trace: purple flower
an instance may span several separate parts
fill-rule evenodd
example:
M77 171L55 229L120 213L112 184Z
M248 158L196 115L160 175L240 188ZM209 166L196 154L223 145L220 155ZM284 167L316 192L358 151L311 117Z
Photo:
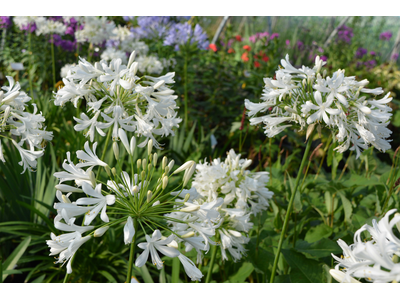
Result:
M27 25L21 26L21 28L19 29L26 31L30 30L31 34L32 33L37 29L37 27L35 23L32 23Z
M344 25L342 25L342 26L338 28L337 40L339 41L343 41L349 44L351 43L351 40L354 35L353 33L353 29Z
M127 22L130 20L134 20L135 17L133 16L123 16L123 19Z
M397 61L397 60L399 56L399 54L398 53L394 53L391 57L391 60L396 61Z
M305 47L304 48L304 43L301 41L297 41L297 47L299 51L300 49L300 51L304 49Z
M166 33L167 27L169 24L170 17L154 16L156 17L146 17L142 16L137 18L138 24L139 26L131 29L134 38L139 38L137 39L146 38L156 38L156 37L160 38Z
M379 37L380 40L390 40L392 36L392 32L391 31L388 31L381 33Z
M272 39L277 38L279 37L279 33L272 33L270 37L270 40L274 40Z
M10 26L12 24L11 17L5 16L0 16L0 28L6 28Z
M71 26L67 27L67 28L65 32L65 34L67 34L73 36L74 36L75 31L73 27Z
M286 40L286 45L289 46L290 44L290 40Z
M319 46L317 50L319 53L323 53L325 51L320 47Z
M167 32L166 36L163 43L165 45L174 46L174 50L179 50L179 45L183 45L190 41L191 45L196 42L199 49L205 50L209 47L208 37L199 24L197 23L193 31L190 24L186 22L187 23L177 23L172 25Z
M253 43L254 43L258 40L263 39L261 38L267 37L267 38L269 37L269 33L267 32L261 32L257 33L249 37L249 41ZM271 34L271 38L272 40L272 36ZM278 35L279 37L279 34Z
M321 56L321 58L320 56L321 60L325 61L326 63L327 59L327 56Z
M62 19L62 16L50 16L52 17L49 17L47 18L54 21L58 21Z
M368 70L369 69L370 69L376 66L376 61L374 60L370 60L368 62L367 60L364 64Z
M361 47L357 49L355 56L357 58L361 58L368 53L367 49Z
M376 54L376 52L374 51L370 51L370 55L373 56L377 55Z

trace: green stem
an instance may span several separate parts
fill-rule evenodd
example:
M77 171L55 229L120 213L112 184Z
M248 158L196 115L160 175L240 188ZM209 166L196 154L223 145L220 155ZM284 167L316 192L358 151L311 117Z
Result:
M187 84L188 80L187 67L188 61L187 54L187 50L185 50L184 63L184 103L184 111L185 115L184 124L185 128L187 128L188 120L188 86Z
M135 252L135 248L137 232L138 226L137 225L138 223L136 218L134 218L134 225L135 233L131 243L130 249L130 253L128 265L128 269L126 283L130 283L132 275L132 269L134 256Z
M286 232L288 225L291 212L293 205L296 192L300 181L301 173L303 169L310 151L313 138L314 134L311 134L307 143L307 144L301 163L299 170L299 172L296 179L294 188L292 192L290 200L288 206L284 222L280 238L277 251L274 262L270 280L270 283L273 283L280 254L282 247L283 242Z
M28 61L29 65L28 70L28 77L30 89L30 93L32 100L34 100L33 91L33 86L31 72L32 59L31 61L32 55L31 38L31 33L29 28L28 33L28 37L29 53L29 57Z
M179 283L180 263L181 264L179 259L178 257L174 257L173 259L172 266L172 283Z
M51 46L52 62L53 84L53 88L54 90L56 86L56 82L55 67L55 63L54 46L54 39L52 34L51 37Z
M215 260L217 249L217 245L213 245L211 246L212 250L212 254L210 263L205 283L209 283L211 278L211 275L213 267Z
M102 155L100 160L103 161L104 161L104 159L107 149L111 135L112 131L112 129L110 128L106 138L106 143L102 153ZM96 176L96 180L98 180L100 172L101 172L101 167L98 171L97 175Z

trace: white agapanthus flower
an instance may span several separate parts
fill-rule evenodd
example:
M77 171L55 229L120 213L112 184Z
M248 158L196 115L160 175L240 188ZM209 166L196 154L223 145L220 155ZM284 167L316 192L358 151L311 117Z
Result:
M36 34L37 35L53 34L64 35L66 30L66 25L65 25L61 22L56 21L43 17L38 17L35 21L37 27L36 32L35 30Z
M80 19L83 24L85 28L75 31L75 37L77 42L81 43L88 42L94 44L100 44L109 39L113 34L113 32L116 27L114 22L110 21L105 17L85 16Z
M139 63L139 71L143 73L160 74L162 71L164 67L161 61L159 61L157 57L153 55L149 55L149 56L142 55L137 58L137 62Z
M389 222L389 217L396 212L396 209L392 209L378 222L374 219L371 226L366 224L354 234L354 243L349 246L343 240L338 240L338 244L343 250L343 254L340 258L333 254L332 255L338 263L334 270L330 271L331 275L339 282L360 282L353 278L363 279L368 282L380 283L395 282L400 281L400 265L399 261L400 251L400 239L399 235L400 223L400 215L396 214ZM371 237L368 241L360 237L364 231L367 231Z
M114 48L108 47L102 52L101 57L102 60L110 61L114 59L118 59L118 58L122 60L122 63L127 63L127 57L125 52Z
M4 145L9 139L19 152L22 160L18 163L24 168L22 174L27 168L31 170L37 167L37 158L41 157L44 153L44 147L45 141L50 141L53 137L53 133L45 130L43 126L45 119L41 113L37 114L38 110L36 104L32 104L34 109L32 114L24 110L31 98L26 93L20 90L20 84L14 80L11 76L6 76L10 86L2 86L0 93L0 160L5 163L3 152L3 148L2 141ZM11 137L20 137L18 143ZM24 148L25 144L29 149Z
M192 188L181 193L179 197L188 197L185 203L187 207L180 212L171 214L173 218L181 220L196 220L196 223L189 226L183 226L170 221L173 230L187 234L196 229L198 233L192 238L201 237L205 240L205 249L209 250L209 244L216 244L220 245L222 258L228 260L227 252L229 252L234 261L240 260L246 251L244 246L249 240L247 234L254 224L250 220L251 213L255 215L267 209L269 205L268 200L274 195L266 186L269 180L269 172L260 172L252 173L246 169L253 161L246 159L242 159L231 149L227 154L226 160L216 159L210 164L206 162L197 164L195 177L192 182ZM187 239L186 244L189 250L194 247L198 252L198 262L201 261L200 251L204 244L198 244L196 240L191 241ZM210 239L207 235L216 236L215 240Z
M64 87L56 91L54 104L63 105L67 102L72 102L76 108L79 99L86 99L87 111L81 113L80 118L74 117L78 124L74 127L76 131L84 131L85 136L93 142L96 130L102 136L107 134L103 131L111 130L113 140L119 140L118 129L122 128L125 132L131 132L138 136L142 136L147 139L138 146L143 147L150 138L157 148L161 148L154 135L163 136L174 135L173 127L178 127L181 120L177 115L176 96L170 86L174 82L173 78L175 73L171 72L158 78L145 75L140 78L136 72L142 68L140 61L135 61L135 50L131 55L127 65L123 65L121 58L113 59L109 62L102 60L93 65L81 57L78 65L70 69L70 73L63 79Z
M294 126L301 131L307 127L316 125L326 127L331 130L334 138L340 145L334 149L341 153L348 149L355 150L358 158L363 150L372 145L379 150L384 152L391 148L388 138L392 132L387 128L391 117L391 108L387 105L392 99L388 94L381 99L370 98L383 93L382 88L367 89L368 80L356 81L355 76L345 77L345 70L339 70L333 73L332 77L325 75L327 71L321 72L321 68L326 64L317 55L313 69L304 66L298 70L290 64L288 54L285 59L281 61L282 68L276 71L276 79L264 78L265 87L261 98L264 102L254 103L246 99L245 104L251 125L264 124L265 134L270 138L278 134L288 127ZM262 116L256 117L259 112Z
M28 26L33 24L39 17L37 16L15 16L14 18L13 16L13 21L19 28L28 27Z
M69 74L69 73L74 66L75 68L76 64L74 63L72 64L66 64L61 68L60 73L60 74L62 78L66 78Z
M193 280L199 280L204 276L194 263L178 250L180 242L187 242L201 251L206 251L208 241L215 233L215 223L208 227L208 222L220 220L219 214L211 203L199 207L195 207L197 219L183 218L181 221L173 218L174 214L183 214L187 216L192 214L186 212L189 206L182 200L165 192L167 187L180 172L184 172L183 178L175 190L182 190L189 181L196 167L195 161L189 161L172 173L173 160L169 161L166 156L160 162L156 153L152 153L152 140L148 140L147 149L147 155L133 164L131 176L125 170L111 168L96 155L97 142L91 148L87 141L83 150L76 151L76 155L80 162L76 164L72 162L70 152L67 153L67 159L63 164L64 171L57 172L53 175L61 181L56 185L58 202L54 204L57 214L54 220L56 229L69 232L58 236L51 234L51 240L46 241L50 249L50 255L60 254L57 263L67 263L67 273L72 273L71 259L81 245L92 237L101 237L112 227L125 223L123 230L124 242L127 246L133 243L138 247L139 254L135 262L136 266L141 267L148 261L149 255L153 264L159 269L163 268L163 263L158 252L166 256L179 258L188 276ZM128 153L133 158L136 147L136 140L133 136L129 144L121 129L119 134ZM172 220L182 228L189 229L175 231L165 225ZM98 175L104 168L108 176L106 180L97 181ZM83 217L83 226L75 225L76 219ZM205 225L195 219L204 220ZM70 198L78 199L72 202Z

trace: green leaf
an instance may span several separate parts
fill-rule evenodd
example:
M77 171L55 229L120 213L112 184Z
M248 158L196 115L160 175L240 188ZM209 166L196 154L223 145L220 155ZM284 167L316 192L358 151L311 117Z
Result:
M27 238L23 240L11 254L4 262L2 266L3 271L4 270L11 270L14 268L18 261L24 253L31 241L31 236L28 236ZM7 278L8 274L4 274L4 271L3 272L2 279L3 283L6 278Z
M154 283L154 281L153 281L151 276L146 266L147 265L142 265L144 266L140 267L142 277L145 283Z
M229 282L234 283L243 283L250 275L253 271L254 270L254 266L250 263L246 262L242 264L242 265L237 272L233 275L229 277Z
M291 268L290 277L292 283L320 283L322 277L323 271L318 262L311 259L307 259L304 255L299 253L292 249L288 250L286 249L282 249L282 253L285 259Z
M297 251L310 256L311 258L315 258L330 257L332 253L336 253L340 251L340 248L337 243L329 239L325 238L324 238L320 240L311 244L307 242L302 240L298 240L296 243L296 247L295 248Z
M351 203L342 192L338 192L337 194L339 195L342 201L343 209L344 207L345 220L347 223L351 223L351 221L350 219L352 215L353 208Z
M310 243L312 243L322 239L325 238L329 237L332 233L332 228L324 224L321 224L317 226L312 228L306 233L305 240L306 241Z
M45 274L42 275L38 277L38 278L31 282L34 283L42 283L44 279L46 276Z
M102 275L111 283L117 283L116 279L108 272L104 270L99 270L101 271L97 271Z

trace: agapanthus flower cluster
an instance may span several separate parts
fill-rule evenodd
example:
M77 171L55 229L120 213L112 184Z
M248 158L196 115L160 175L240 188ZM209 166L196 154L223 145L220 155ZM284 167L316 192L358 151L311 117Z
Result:
M178 23L171 26L167 32L163 45L174 46L175 51L177 51L181 48L179 47L188 43L192 44L196 43L198 48L204 50L208 49L209 43L207 35L198 23L195 26L193 30L192 27L188 22L184 23Z
M47 243L50 248L50 255L60 254L56 263L67 264L67 273L72 273L71 259L82 245L92 237L101 237L111 227L124 223L123 233L125 244L135 243L141 250L136 251L140 253L135 262L135 266L140 267L146 263L150 254L152 263L160 270L163 266L163 262L157 252L169 257L179 257L188 276L194 280L199 280L203 275L196 267L193 262L178 250L180 241L185 240L192 242L196 247L205 248L200 239L190 237L203 229L196 229L195 221L186 219L180 225L193 227L190 234L182 235L169 229L166 222L172 220L181 222L164 215L168 213L181 212L185 213L190 207L182 201L177 201L177 196L172 196L167 192L178 173L185 171L182 181L171 190L181 191L188 183L195 170L195 161L188 161L173 172L174 161L165 157L158 159L157 153L152 153L152 140L147 144L147 152L142 158L131 164L131 170L125 170L112 168L98 157L96 153L97 142L90 149L89 142L85 143L84 150L77 151L76 155L80 162L76 164L72 161L69 151L63 165L64 171L53 174L61 181L56 185L58 202L54 204L57 214L54 220L55 228L69 232L58 236L53 233ZM119 129L118 133L128 154L133 159L136 147L136 140L134 136L129 143L123 130ZM100 171L107 174L107 179L98 181ZM82 226L76 225L76 219L83 216Z
M75 31L75 35L77 42L82 43L86 42L94 44L100 44L106 41L113 35L113 31L116 27L115 23L109 20L105 17L85 16L81 17L80 21L84 26L83 28Z
M22 160L18 163L24 168L22 174L27 168L31 170L36 168L37 162L36 160L44 154L45 141L51 140L53 136L51 132L47 131L43 127L43 123L45 119L42 115L37 113L38 112L36 104L32 103L33 109L33 114L24 110L31 99L25 92L21 91L19 82L15 82L11 76L6 76L10 86L2 86L0 93L0 160L5 163L3 153L2 138L4 142L7 139L12 142L19 152ZM17 143L13 138L14 136L20 138ZM28 146L28 149L24 148L24 144Z
M315 60L315 65L311 68L304 66L297 68L293 67L289 61L290 56L286 55L286 59L281 60L282 67L276 71L276 79L270 78L264 78L265 85L262 97L263 103L253 103L246 99L244 104L248 110L251 125L265 123L265 134L270 138L280 133L286 128L293 126L301 131L306 128L309 134L317 126L329 128L340 146L334 149L341 153L348 149L356 151L357 159L363 150L371 145L383 152L391 148L388 139L392 133L387 127L392 114L390 113L391 109L387 104L392 100L389 93L379 100L375 96L383 93L382 88L369 89L365 87L369 81L365 79L358 82L354 76L345 76L345 70L338 70L328 77L325 71L321 72L321 68L326 64L318 55ZM258 112L267 112L265 116L255 117Z
M131 28L131 31L135 39L143 39L164 38L169 28L177 23L181 22L183 20L187 20L191 17L185 17L155 16L141 16L137 18L137 26ZM123 17L127 21L136 19L134 17Z
M13 18L13 22L22 30L33 32L37 29L36 23L35 22L38 17L39 16L16 16Z
M63 22L56 21L51 19L51 18L42 17L38 17L35 21L37 27L36 31L36 35L55 34L60 35L64 35L67 27L65 26Z
M218 228L209 223L210 231L216 230L216 236L214 241L208 240L212 245L216 242L220 246L222 258L228 260L227 252L229 252L234 261L240 260L246 251L245 246L250 239L246 236L253 226L253 224L250 220L251 213L255 215L267 209L269 205L268 199L272 198L273 194L266 186L269 180L269 176L268 172L258 172L252 173L246 169L253 161L246 159L242 159L232 149L227 153L227 157L224 162L219 158L210 163L205 162L197 164L195 177L192 182L192 189L184 191L181 195L191 195L187 202L192 207L198 207L199 211L195 211L194 217L199 217L199 220L203 222L201 218L203 214L202 210L208 208L212 208L219 212L221 220L218 223ZM170 222L175 230L190 230L190 228L183 228L178 224ZM177 219L183 219L176 212L173 217ZM202 226L207 228L206 223Z
M160 145L153 135L165 136L174 135L173 128L178 127L181 120L177 115L176 96L170 86L174 81L174 72L158 77L154 77L146 75L139 77L137 71L141 69L140 63L135 60L135 50L131 55L127 65L122 64L121 59L114 59L110 62L102 61L92 64L81 57L78 65L71 68L71 72L63 79L64 87L56 91L54 104L63 105L70 100L76 108L79 100L85 98L87 111L81 113L80 118L73 117L79 123L74 127L76 131L85 131L85 135L93 142L96 130L101 136L106 136L105 129L112 130L112 136L113 140L119 140L118 133L119 128L125 131L134 133L138 136L142 136L147 139L138 146L143 147L149 139L153 140L155 146L160 149Z
M346 43L351 44L352 37L354 36L353 29L344 25L342 25L342 26L338 28L337 37L337 41L342 41Z
M114 34L106 43L106 49L101 53L101 58L105 60L110 60L120 58L124 64L127 63L131 50L134 49L137 57L136 60L139 64L139 71L142 73L159 74L166 68L171 64L171 59L168 60L164 58L161 62L156 55L148 55L149 48L144 42L134 38L132 34L126 26L120 26L114 29L113 34Z
M400 279L400 265L399 261L400 251L400 238L399 234L400 226L400 215L396 213L394 217L390 220L389 219L396 211L396 209L392 209L378 222L374 219L371 226L366 224L361 227L354 235L354 243L349 246L343 240L338 240L338 244L343 250L343 254L340 258L332 254L338 263L335 267L335 269L330 271L331 275L338 281L347 283L354 282L360 282L356 279L362 279L368 282L379 283L398 282ZM362 232L368 232L369 237L362 237Z
M390 40L392 36L392 32L390 31L385 31L387 32L383 32L379 35L379 39L382 40Z

